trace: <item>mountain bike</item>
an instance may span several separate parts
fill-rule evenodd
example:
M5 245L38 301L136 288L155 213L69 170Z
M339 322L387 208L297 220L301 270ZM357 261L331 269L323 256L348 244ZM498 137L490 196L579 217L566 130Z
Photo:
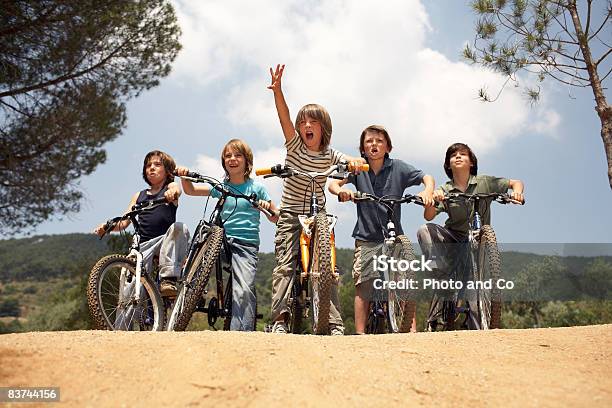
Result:
M373 298L369 301L366 334L395 333L406 333L410 331L416 311L416 303L412 298L409 290L392 289L388 287L381 290L375 290ZM410 240L404 235L397 235L393 218L395 206L404 203L413 203L424 206L421 197L408 194L401 198L381 197L366 193L356 192L353 199L355 203L367 201L375 202L383 206L386 210L386 230L384 240L380 247L380 257L392 257L410 262L416 258ZM416 280L416 273L409 269L404 271L397 268L387 268L379 271L381 282L394 282Z
M180 177L195 183L208 183L221 194L210 217L206 219L204 214L197 227L190 243L187 257L182 276L179 280L177 296L167 326L167 331L184 331L187 327L194 312L202 312L207 314L207 320L210 327L216 330L215 324L219 319L223 319L223 330L229 330L232 316L232 277L231 252L224 229L224 223L230 218L222 219L223 207L228 198L245 199L255 208L260 210L267 215L272 214L259 206L256 194L246 195L233 191L230 187L211 177L201 175L195 172L190 172L185 176ZM212 273L215 278L215 285L208 285ZM256 313L256 319L263 316Z
M445 202L461 201L472 205L467 205L469 230L466 243L461 243L461 250L449 278L455 280L467 281L471 280L474 284L474 289L463 289L453 292L449 298L442 300L442 317L444 321L443 330L455 330L458 322L463 329L487 330L499 328L501 323L501 310L502 304L501 291L496 284L501 277L501 259L494 230L490 225L482 225L479 209L481 200L488 200L504 204L525 204L511 199L508 194L494 193L479 193L475 194L457 193L445 193ZM431 331L437 331L438 322L430 322ZM489 287L484 282L492 282ZM463 322L459 321L463 314Z
M164 197L156 200L147 201L134 205L131 210L122 216L116 217L107 221L104 228L104 233L101 238L112 231L118 222L129 219L134 227L134 232L130 249L128 255L114 254L103 257L95 264L90 273L87 288L88 307L95 325L98 329L115 330L158 331L163 330L166 306L169 300L163 299L159 290L159 276L153 271L147 271L143 264L143 255L140 251L140 228L137 215L161 205L169 205Z
M336 269L336 259L334 230L337 220L337 216L321 212L315 189L322 191L324 187L317 183L316 178L321 176L342 179L346 178L348 173L354 170L347 162L330 166L325 172L307 172L288 166L278 164L269 168L255 170L258 176L286 178L293 177L303 177L309 181L309 188L305 193L303 206L299 209L295 208L283 207L284 210L293 210L302 211L306 206L309 213L297 215L302 228L300 236L300 273L294 277L288 302L289 314L288 328L291 333L302 333L303 327L303 319L310 319L310 309L312 309L312 326L314 334L328 334L332 284L340 279ZM365 164L361 166L362 171L367 171L369 165Z

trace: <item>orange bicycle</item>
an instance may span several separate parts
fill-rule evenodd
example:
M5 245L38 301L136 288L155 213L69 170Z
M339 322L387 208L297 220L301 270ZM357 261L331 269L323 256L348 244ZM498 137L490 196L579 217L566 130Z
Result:
M323 190L323 186L317 183L316 178L320 176L343 179L354 170L347 162L330 166L325 172L305 172L288 166L278 165L268 168L255 170L258 176L286 178L291 177L303 177L308 179L310 184L310 198L308 214L298 216L302 229L300 237L300 274L294 278L288 303L289 311L289 318L288 325L290 333L301 333L303 329L303 319L308 319L312 307L312 325L314 334L329 334L329 316L331 300L331 289L333 282L339 281L339 275L336 270L336 259L334 230L337 220L337 216L321 212L316 193L316 188ZM365 164L360 166L361 171L368 171L369 166ZM309 195L305 194L305 206ZM285 206L284 210L291 210Z

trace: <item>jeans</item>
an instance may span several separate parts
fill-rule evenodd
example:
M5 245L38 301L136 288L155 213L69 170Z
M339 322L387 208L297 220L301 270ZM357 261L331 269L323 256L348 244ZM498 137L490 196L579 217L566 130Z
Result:
M249 243L232 238L228 238L228 243L231 251L232 275L232 317L230 325L230 330L235 331L251 331L255 330L256 309L255 278L258 260L258 245Z
M186 256L190 234L185 224L176 222L170 226L165 234L145 242L141 244L140 249L143 256L142 268L148 272L152 271L154 255L159 254L160 278L176 277L180 276L182 262ZM123 309L118 309L115 319L114 330L131 330L133 323L138 321L134 315L138 316L142 311L142 307L130 305ZM118 290L122 291L122 299L128 299L134 297L135 285L135 279L133 279ZM140 297L142 300L147 295L143 285L141 286Z

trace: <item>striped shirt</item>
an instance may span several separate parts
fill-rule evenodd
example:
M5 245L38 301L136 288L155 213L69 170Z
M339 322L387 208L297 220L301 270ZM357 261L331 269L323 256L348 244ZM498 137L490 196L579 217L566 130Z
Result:
M285 143L287 153L285 165L307 172L322 172L328 170L331 165L337 164L346 159L345 155L334 149L328 147L326 150L319 152L309 151L296 131L296 135L289 141ZM281 209L292 213L301 214L307 214L309 211L311 191L310 182L309 178L302 176L295 176L284 179L281 203ZM319 176L315 178L317 184L315 186L319 207L324 210L324 190L327 179L323 176Z

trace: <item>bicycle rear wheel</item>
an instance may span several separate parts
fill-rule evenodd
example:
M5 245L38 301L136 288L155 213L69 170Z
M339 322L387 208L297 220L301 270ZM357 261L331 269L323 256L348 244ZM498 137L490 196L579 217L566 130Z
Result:
M388 326L387 331L391 333L405 333L410 332L416 311L416 304L410 290L388 290L388 304L387 308ZM398 259L410 261L415 259L414 251L410 241L405 235L401 235L396 238L396 243L400 245ZM416 273L410 269L406 271L392 271L391 280L398 281L403 280L407 281L411 279L416 280Z
M499 328L501 321L501 291L497 287L497 282L501 275L501 259L498 248L494 231L490 225L485 225L481 228L478 258L477 281L485 282L490 280L492 283L492 289L485 289L481 287L477 289L477 298L478 320L481 329L485 330Z
M329 334L329 319L331 300L332 275L331 256L331 239L327 217L324 213L320 213L315 216L312 244L310 273L311 275L313 319L313 330L314 334Z
M100 259L93 267L88 280L87 292L89 312L97 329L106 330L153 331L163 331L165 316L163 302L155 284L147 274L141 274L141 288L138 301L136 300L135 279L136 264L134 260L124 255L114 254Z
M223 229L217 226L212 226L203 245L199 248L198 252L189 266L185 278L180 286L174 306L169 319L167 331L184 331L187 327L205 288L208 283L211 272L219 258L223 237Z

